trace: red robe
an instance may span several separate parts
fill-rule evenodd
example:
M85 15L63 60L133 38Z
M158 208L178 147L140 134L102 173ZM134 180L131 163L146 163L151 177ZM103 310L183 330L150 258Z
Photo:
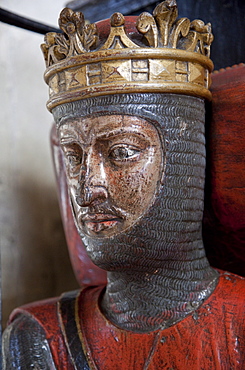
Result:
M99 308L98 303L103 287L91 287L78 292L64 295L59 299L39 302L19 308L12 313L10 326L4 340L7 365L6 369L11 369L10 364L14 357L21 351L16 351L13 355L13 344L16 344L16 337L22 332L27 330L29 320L35 320L34 332L41 328L43 335L48 344L46 349L43 340L42 345L45 349L45 356L50 349L50 356L46 358L51 364L44 369L76 369L127 370L131 369L138 370L168 369L175 370L219 370L245 370L245 279L226 272L221 272L217 287L210 297L195 311L184 319L169 328L145 334L139 334L117 328L104 317ZM12 351L12 360L8 354ZM22 359L25 354L21 353ZM40 356L41 351L36 357ZM23 324L26 320L27 324Z

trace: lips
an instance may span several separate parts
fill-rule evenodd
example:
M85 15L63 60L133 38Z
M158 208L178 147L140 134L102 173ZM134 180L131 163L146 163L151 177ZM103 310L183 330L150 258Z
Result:
M103 214L99 213L97 214L89 214L85 215L82 219L84 224L86 228L93 232L97 233L102 231L106 229L109 229L113 227L121 221L121 220L118 216L111 214Z
M109 220L118 219L118 216L112 214L108 214L99 213L95 214L88 214L83 217L83 220L84 222L89 221L96 221L100 222L104 220Z

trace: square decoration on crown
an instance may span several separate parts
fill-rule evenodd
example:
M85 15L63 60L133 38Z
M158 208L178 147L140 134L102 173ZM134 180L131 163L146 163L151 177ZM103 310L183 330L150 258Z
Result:
M173 60L149 59L150 73L150 81L159 82L159 83L167 81L174 81L175 79L175 61Z
M131 61L129 60L110 60L112 61L107 61L102 63L102 79L103 83L114 83L130 81L131 75Z

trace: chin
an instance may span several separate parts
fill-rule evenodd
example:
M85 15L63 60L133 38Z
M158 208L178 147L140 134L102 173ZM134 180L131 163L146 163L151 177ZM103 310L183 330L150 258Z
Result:
M82 240L85 246L85 248L89 257L95 265L106 271L122 271L132 269L134 252L129 249L131 249L130 245L126 245L122 246L122 244L117 242L117 237L105 238L93 238L84 234L80 235ZM142 264L142 255L139 262Z

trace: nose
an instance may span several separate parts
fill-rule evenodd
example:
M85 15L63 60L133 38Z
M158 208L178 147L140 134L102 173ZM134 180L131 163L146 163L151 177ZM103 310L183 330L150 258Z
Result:
M91 205L97 205L105 202L108 197L107 182L105 168L102 153L97 153L91 149L84 160L84 162L81 167L80 176L78 183L76 195L76 200L78 205L82 207L87 207Z
M79 195L76 196L76 201L79 206L84 207L88 207L92 205L97 205L103 203L104 203L107 198L107 191L104 187L100 186L91 186L89 187L85 187L79 191Z

